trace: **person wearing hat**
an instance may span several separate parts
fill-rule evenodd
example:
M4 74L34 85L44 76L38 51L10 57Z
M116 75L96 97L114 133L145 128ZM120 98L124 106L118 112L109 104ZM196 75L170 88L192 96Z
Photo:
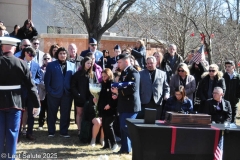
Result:
M112 71L117 61L117 56L121 54L121 49L119 45L118 44L114 47L113 51L114 50L113 54L114 52L113 57L110 58L107 63L106 68L110 68Z
M21 41L15 38L7 37L0 37L2 53L2 56L0 56L0 103L0 147L0 153L5 153L9 156L14 156L16 153L17 141L19 132L21 115L22 106L21 95L21 85L24 84L27 88L29 95L28 95L31 99L34 107L32 113L35 117L39 114L40 108L40 103L38 99L37 90L35 85L32 81L30 72L26 63L23 61L13 56L17 43Z
M99 65L101 65L101 58L103 57L103 53L101 51L97 50L97 42L94 38L90 38L89 41L89 49L87 50L82 51L80 55L83 57L85 57L87 53L92 52L95 56L95 62Z
M117 58L118 66L121 71L121 75L119 79L119 86L123 86L121 82L127 82L133 85L129 85L124 87L112 87L111 90L114 94L118 95L118 99L117 110L119 114L120 127L121 135L121 148L117 154L127 154L132 151L131 150L131 142L128 136L126 124L126 118L136 119L137 114L141 109L139 88L140 84L140 76L139 72L135 69L131 65L130 59L128 54L120 54Z
M224 96L224 100L225 99L230 102L232 110L232 123L236 123L237 104L239 102L240 96L240 76L235 70L235 65L234 61L228 60L229 61L225 61L225 67L226 71L223 77L225 81L226 89Z

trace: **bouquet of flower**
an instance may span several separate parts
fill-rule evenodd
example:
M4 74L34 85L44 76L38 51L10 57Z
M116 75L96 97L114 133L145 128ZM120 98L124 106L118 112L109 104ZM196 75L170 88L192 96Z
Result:
M94 97L95 98L98 100L99 99L99 95L101 90L101 84L97 84L89 83L89 89L91 93ZM96 102L94 106L95 114L96 112L96 117L98 117L97 103L99 102Z

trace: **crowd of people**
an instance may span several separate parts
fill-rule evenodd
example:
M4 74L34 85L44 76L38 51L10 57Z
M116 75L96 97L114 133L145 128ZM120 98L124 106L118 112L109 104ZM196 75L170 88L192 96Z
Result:
M6 80L0 80L0 94L7 94L2 92L1 86L8 85L21 85L20 90L16 94L21 96L22 105L13 103L14 107L10 106L10 108L17 108L22 111L22 123L16 126L29 140L34 141L36 138L33 133L34 118L41 107L38 119L39 130L42 130L45 123L47 124L48 134L48 138L53 138L56 134L56 123L58 111L60 107L60 135L64 138L69 138L68 130L70 123L70 113L72 106L72 101L74 101L75 121L78 128L76 132L82 142L86 142L93 146L98 142L98 134L100 135L99 141L103 148L101 149L111 149L115 152L119 149L116 139L116 133L121 139L121 147L117 154L128 154L131 150L131 142L129 138L125 118L134 118L144 119L144 108L152 108L157 110L156 119L164 120L166 111L172 111L184 113L205 113L211 115L212 119L212 123L236 123L237 106L240 96L240 75L236 72L234 61L228 60L225 63L225 71L220 71L217 64L208 64L203 55L198 61L193 61L192 57L185 60L178 54L176 45L172 44L168 46L167 50L159 50L152 55L146 56L146 50L143 40L138 40L134 48L128 47L122 50L119 45L113 46L113 56L111 57L108 50L98 51L97 46L98 42L93 38L89 38L89 48L80 53L75 43L70 43L67 49L52 43L48 53L42 52L39 48L40 41L37 37L37 31L30 20L26 20L21 28L17 25L14 27L14 31L9 35L21 40L19 50L7 50L3 47L10 45L15 49L15 44L5 43L2 39L2 61L7 57L12 57L11 53L16 57L12 61L18 61L18 66L24 71L26 77L20 83L7 83ZM102 87L98 99L93 97L89 89L89 83L101 83ZM0 105L0 114L7 109ZM5 31L0 32L4 36L9 36ZM6 30L2 24L0 24L0 30ZM192 56L198 55L197 48ZM15 154L14 149L6 151ZM37 104L36 94L41 103ZM34 83L37 88L38 93L34 89ZM2 154L5 148L0 148ZM1 68L0 75L4 75ZM93 108L97 102L97 109ZM11 65L10 61L8 65L9 69ZM5 143L4 139L0 145Z

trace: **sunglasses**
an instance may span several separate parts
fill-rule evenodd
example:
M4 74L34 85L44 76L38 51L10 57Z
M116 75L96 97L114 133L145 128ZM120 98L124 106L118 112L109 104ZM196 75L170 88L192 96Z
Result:
M44 60L50 60L50 58L44 58Z
M31 57L35 57L32 53L28 52L27 54Z
M25 47L30 47L30 45L22 45Z
M184 72L184 70L178 70L178 72Z
M35 45L39 45L39 43L32 43Z
M92 47L97 46L97 44L91 44Z
M209 70L209 72L215 72L215 70Z

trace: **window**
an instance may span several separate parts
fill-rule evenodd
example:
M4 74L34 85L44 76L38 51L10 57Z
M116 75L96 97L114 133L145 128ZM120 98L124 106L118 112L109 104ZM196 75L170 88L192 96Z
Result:
M51 26L47 26L47 33L62 34L73 34L73 28L61 27Z

